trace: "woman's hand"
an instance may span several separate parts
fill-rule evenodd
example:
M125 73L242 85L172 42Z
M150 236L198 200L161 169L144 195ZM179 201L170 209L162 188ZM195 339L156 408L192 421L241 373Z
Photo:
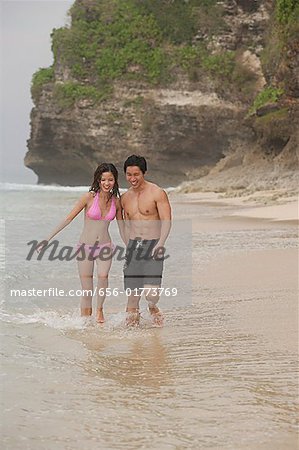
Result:
M48 240L44 240L42 241L37 245L35 249L38 252L36 253L40 253L43 249L43 248L47 246L49 241Z
M71 211L67 216L49 236L48 234L48 239L42 241L36 246L35 250L39 253L43 250L43 248L47 246L49 242L50 241L61 231L67 226L68 226L71 222L84 208L87 205L89 198L93 195L89 192L83 195L77 202L74 207Z

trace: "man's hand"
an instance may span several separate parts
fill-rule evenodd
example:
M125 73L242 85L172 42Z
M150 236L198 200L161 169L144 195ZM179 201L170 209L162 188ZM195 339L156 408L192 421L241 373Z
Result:
M151 255L153 259L161 260L165 257L164 256L166 250L164 246L158 242L154 247L151 253Z

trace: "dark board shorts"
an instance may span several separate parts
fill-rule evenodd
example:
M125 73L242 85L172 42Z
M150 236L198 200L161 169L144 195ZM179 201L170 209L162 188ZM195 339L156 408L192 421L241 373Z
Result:
M142 288L147 285L152 286L161 286L163 269L163 259L157 257L156 259L151 256L152 250L158 241L157 239L153 240L142 240L138 238L134 239L130 239L126 249L126 255L124 269L124 285L125 289L135 289Z

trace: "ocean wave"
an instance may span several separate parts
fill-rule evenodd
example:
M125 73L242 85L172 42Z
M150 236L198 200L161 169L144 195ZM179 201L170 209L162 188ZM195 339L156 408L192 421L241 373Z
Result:
M83 317L78 315L78 312L63 313L56 311L38 310L32 314L12 313L3 310L0 311L0 321L6 323L10 323L22 325L39 324L62 331L71 330L83 330L87 328L100 329L107 332L119 331L130 332L130 328L126 327L125 323L126 319L126 313L122 312L111 314L106 318L105 323L100 326L96 322L95 317L91 316ZM139 327L137 327L136 332L143 332L152 328L156 328L156 326L153 322L149 313L147 310L141 310L141 318Z
M42 324L51 328L63 330L70 329L83 329L89 326L94 325L92 319L79 316L77 313L61 314L59 312L51 311L44 311L40 310L32 314L27 315L19 313L13 314L2 312L0 316L0 320L3 322L19 324Z
M66 186L54 185L32 184L20 184L16 183L2 182L0 185L0 191L37 191L35 192L43 191L66 192L86 192L89 190L89 186ZM174 187L168 187L164 190L169 193L177 188ZM126 189L120 187L120 194L126 192Z
M67 191L73 192L71 191L78 192L84 192L88 191L89 187L90 186L65 186L53 185L31 184L26 184L10 183L6 182L4 183L0 183L0 190L9 191L52 191L69 192Z

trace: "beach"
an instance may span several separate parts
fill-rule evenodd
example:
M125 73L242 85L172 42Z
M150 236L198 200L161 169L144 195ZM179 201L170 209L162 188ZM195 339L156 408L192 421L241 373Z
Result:
M251 290L253 286L261 292L273 289L288 288L298 292L298 247L277 249L269 248L235 252L210 261L205 267L197 268L192 278L201 280L207 288L218 289L223 292L230 286L245 292ZM270 201L270 206L266 200L273 197L273 192L265 192L263 196L263 202L259 201L261 193L249 197L227 197L214 192L210 193L194 193L184 194L180 200L185 204L204 204L220 208L224 207L231 208L218 222L203 221L200 217L192 219L193 233L202 233L212 230L216 232L224 229L228 231L247 229L259 229L259 227L268 227L275 230L279 223L285 226L291 225L298 228L298 197L282 197L277 202ZM233 314L232 321L246 331L263 335L274 348L285 350L292 350L295 354L298 350L298 301L287 296L283 302L276 298L254 299L236 304Z
M165 265L164 287L176 287L180 294L176 297L161 296L160 305L165 317L164 328L152 328L144 299L141 304L142 318L140 328L129 330L124 326L125 296L105 301L106 323L100 328L94 321L84 322L79 315L79 300L69 297L13 298L8 294L11 287L29 288L35 284L39 288L78 286L76 267L72 264L44 261L25 261L26 243L30 238L41 236L40 219L42 214L43 231L51 227L65 210L76 198L79 192L58 190L19 191L15 189L6 194L15 208L6 210L6 282L1 315L3 367L2 392L2 435L5 449L125 449L225 449L276 450L297 448L298 412L298 224L295 199L272 201L265 204L234 198L222 198L218 193L170 194L174 223L169 242L171 248L169 261ZM111 287L120 287L122 265L114 260L109 280ZM81 226L80 218L62 236L63 243L74 242ZM115 228L111 233L117 242L118 237ZM16 244L13 254L8 251Z
M185 203L211 204L216 206L229 205L235 207L235 210L231 212L231 216L252 218L259 219L269 219L273 221L293 221L298 223L299 219L299 210L298 212L299 199L298 195L288 196L285 190L270 190L266 191L258 191L254 194L238 196L231 196L222 193L210 192L200 192L181 194L177 195L180 200Z

